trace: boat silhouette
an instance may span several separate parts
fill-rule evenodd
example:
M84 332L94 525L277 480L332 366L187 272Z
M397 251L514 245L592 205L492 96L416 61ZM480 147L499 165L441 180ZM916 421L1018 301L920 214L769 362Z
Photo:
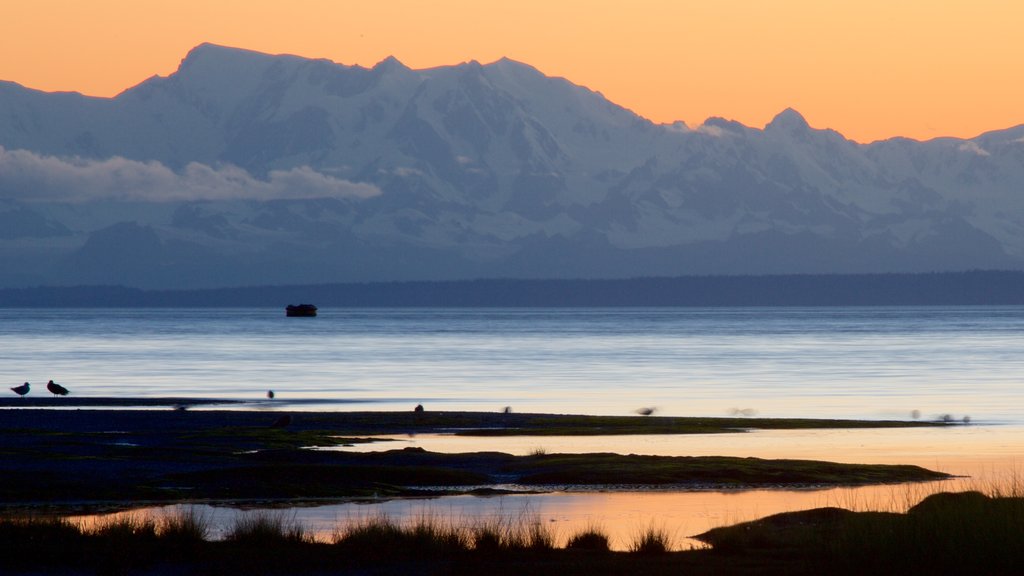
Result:
M310 304L306 304L292 305L290 304L286 306L286 317L316 317L318 308L314 305Z

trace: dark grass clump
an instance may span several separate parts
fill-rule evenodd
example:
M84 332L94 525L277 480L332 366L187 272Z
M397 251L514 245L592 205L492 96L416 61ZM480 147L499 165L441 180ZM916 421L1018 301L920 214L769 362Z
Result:
M430 516L419 517L411 526L401 526L385 516L375 516L354 524L335 538L336 545L345 549L347 554L364 559L413 558L442 558L465 552L469 547L468 537L465 531Z
M149 567L165 555L158 542L156 521L151 518L134 514L122 514L111 516L99 522L85 532L92 544L93 558L90 559L100 573L115 574L125 574L131 569Z
M548 526L543 524L538 518L531 521L525 526L524 538L527 549L533 552L549 552L555 549L555 534Z
M671 548L671 538L668 532L663 528L659 528L650 526L638 533L628 547L629 552L648 555L661 554L668 552Z
M251 546L262 546L286 544L303 544L312 542L313 538L293 517L282 513L258 511L241 515L236 519L234 524L225 537L226 542Z
M957 492L930 495L905 513L871 511L858 512L837 508L827 508L779 514L751 522L715 529L698 537L712 546L711 553L731 558L780 553L799 559L813 573L848 574L1017 574L1024 565L1024 497L991 497L979 492Z
M443 523L434 517L426 516L420 516L409 530L416 549L444 553L454 553L469 550L469 537L465 531L449 523Z
M48 546L65 544L70 541L80 539L82 534L78 526L61 517L18 517L0 518L0 550L5 554L28 545Z
M570 537L566 544L566 549L606 552L610 551L609 539L606 533L600 529L595 527L591 527Z
M40 517L30 516L0 518L0 565L14 568L35 567L48 567L75 564L79 562L85 553L86 547L85 537L78 526L61 517Z
M926 498L903 515L856 514L841 526L836 537L824 551L825 562L849 567L849 572L886 571L897 573L949 573L1006 574L1017 573L1024 564L1024 498L989 497L979 492L938 493Z
M490 554L497 554L502 552L509 547L520 547L517 542L510 542L508 536L506 526L504 522L499 520L495 521L482 522L471 528L471 535L472 549L479 553Z
M158 524L157 531L158 537L169 543L181 546L193 546L208 540L211 534L211 520L204 514L191 507L179 511L173 514L163 517Z
M528 551L534 553L547 552L555 549L555 534L537 518L533 518L524 516L517 519L503 517L482 521L470 529L470 539L472 543L472 548L479 553L488 554L497 554Z
M102 540L115 541L127 541L138 542L144 540L155 540L157 535L157 524L153 519L131 514L124 514L110 517L97 524L91 531L92 535Z

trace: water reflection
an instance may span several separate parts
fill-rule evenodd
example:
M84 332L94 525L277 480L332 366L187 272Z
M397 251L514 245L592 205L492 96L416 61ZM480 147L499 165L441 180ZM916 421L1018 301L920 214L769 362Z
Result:
M613 549L625 549L639 532L651 526L663 528L674 536L677 549L700 545L689 537L710 529L775 514L832 505L854 510L905 511L931 492L978 489L1021 493L1020 476L1017 471L1024 445L1024 426L962 426L958 427L890 430L808 430L762 431L740 434L585 437L531 437L481 438L434 435L392 437L392 441L354 447L361 450L418 446L434 451L453 452L496 450L523 455L539 449L549 452L611 452L662 455L723 455L830 460L843 462L916 464L969 478L930 483L803 490L562 492L484 497L470 496L346 503L286 509L286 513L321 540L330 541L349 524L382 515L402 524L426 517L467 527L499 518L541 522L553 529L559 546L574 534L597 525L609 535ZM209 518L214 526L213 538L222 537L244 510L196 505L196 510ZM181 512L182 506L146 508L122 514L166 515ZM108 521L109 516L77 516L73 520L87 523Z
M823 460L848 463L884 464L912 464L960 476L983 477L1002 470L1013 469L1024 460L1024 426L1011 425L993 426L950 426L895 429L851 429L759 430L742 433L718 434L591 436L533 436L477 437L446 434L393 435L373 437L381 441L330 449L365 452L418 447L433 452L449 453L495 451L523 455L539 452L552 453L586 453L607 452L623 454L678 456L723 456Z
M857 510L879 510L904 511L927 495L941 490L962 489L967 486L944 483L810 490L756 490L748 491L556 493L486 497L470 496L347 503L287 509L284 513L321 541L330 542L348 526L382 515L398 523L411 523L426 517L447 524L469 527L502 519L508 521L541 522L552 530L557 545L562 546L574 534L596 526L608 534L613 549L625 550L641 531L649 527L663 528L672 536L676 550L702 546L690 537L713 528L756 519L772 514L828 506L837 506ZM212 539L222 538L239 518L254 510L188 504L141 509L109 515L76 516L70 519L86 526L101 525L123 515L150 517L156 520L190 508L206 517L213 524Z

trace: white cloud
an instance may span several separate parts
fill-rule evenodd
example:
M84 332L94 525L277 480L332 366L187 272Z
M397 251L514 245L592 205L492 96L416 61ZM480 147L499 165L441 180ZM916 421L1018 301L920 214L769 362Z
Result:
M210 200L253 200L331 198L366 198L379 195L381 190L372 184L355 183L318 172L307 166L270 172L266 181L255 178L243 169L229 165L214 167L198 163L190 163L179 173L156 161L138 161L116 156L105 160L67 159L41 155L25 150L7 150L0 146L0 198L33 201L72 202L80 203L99 200L115 200L156 202Z
M678 120L668 124L662 124L661 126L668 131L673 132L685 133L689 133L693 131L686 123L686 121ZM699 130L703 127L699 126L698 129Z
M976 142L972 141L966 141L958 147L959 151L963 152L967 152L975 154L979 156L990 156L990 153L979 146Z
M393 169L391 173L397 176L402 178L415 177L420 177L425 176L424 172L416 168L400 166Z
M720 127L714 125L702 124L695 129L695 131L704 134L717 138L725 136L726 132Z

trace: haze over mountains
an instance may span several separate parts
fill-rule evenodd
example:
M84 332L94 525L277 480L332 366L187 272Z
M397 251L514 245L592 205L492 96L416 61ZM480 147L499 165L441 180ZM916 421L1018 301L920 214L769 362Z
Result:
M762 130L715 118L698 127L653 124L596 93L511 60L413 71L391 58L370 69L204 44L192 50L171 77L154 77L112 99L35 91L4 81L0 88L0 286L100 284L169 288L394 280L445 280L469 278L607 278L717 274L909 272L1024 268L1024 125L971 139L893 140L859 145L830 130L814 130L793 110L784 111Z

